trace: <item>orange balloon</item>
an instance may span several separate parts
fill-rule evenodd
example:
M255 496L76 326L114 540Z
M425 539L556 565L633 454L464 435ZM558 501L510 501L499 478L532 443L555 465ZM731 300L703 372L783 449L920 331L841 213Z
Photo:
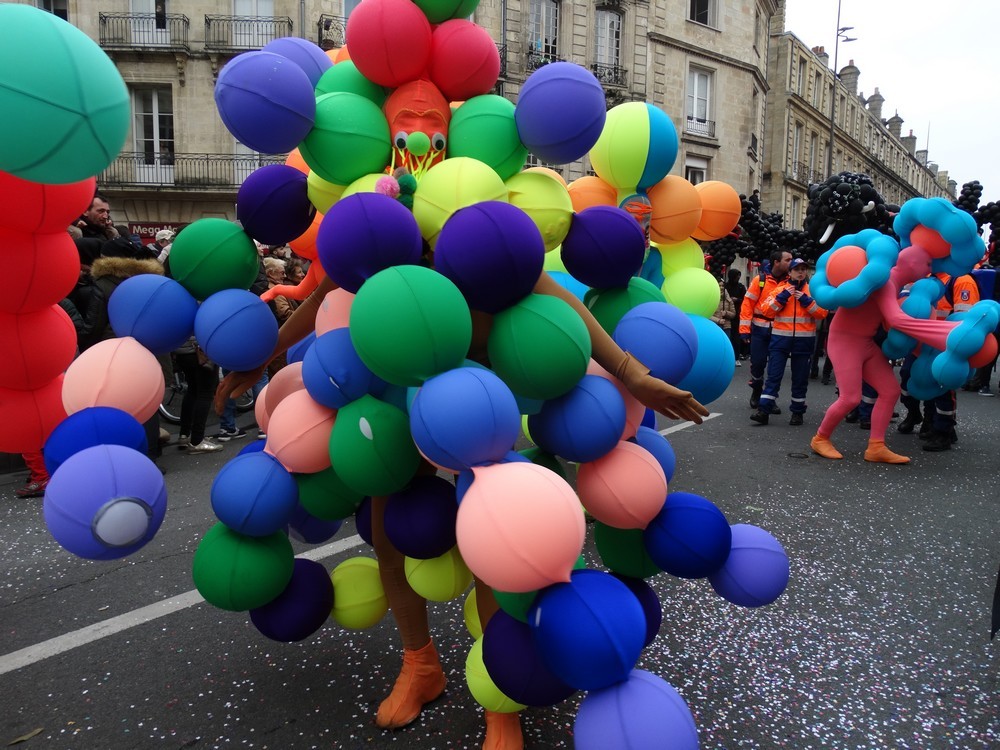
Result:
M996 337L992 334L988 334L983 346L974 356L969 359L969 365L973 368L979 368L987 366L996 358L998 349L998 343Z
M867 254L863 248L856 246L843 246L835 251L828 259L826 265L826 275L828 280L834 287L838 287L845 282L858 276L868 261Z
M684 178L669 174L646 191L652 208L649 231L651 240L660 243L669 243L678 242L688 238L695 232L702 218L703 211L702 200L697 188Z
M344 61L351 60L351 57L347 46L346 44L340 48L336 51L336 55L332 58L335 63L339 63Z
M909 237L911 244L916 245L924 249L933 258L943 258L950 254L951 250L951 245L935 230L923 225L917 225L911 232Z
M548 167L538 166L537 166L524 169L525 172L538 172L543 173L559 181L563 186L567 185L565 178L557 171Z
M584 176L568 184L567 189L569 193L574 211L579 212L590 207L599 205L618 206L617 190L612 186L597 176Z
M318 250L316 246L316 242L318 233L324 214L316 212L313 222L307 230L297 238L288 243L292 250L300 257L313 261L317 260L318 254Z
M702 201L702 217L696 230L691 235L694 239L704 241L716 240L726 236L735 228L740 218L742 210L741 201L736 191L729 185L719 181L707 181L694 186Z
M308 176L310 169L300 154L299 149L297 148L291 151L286 158L285 164L294 168Z
M325 295L325 296L316 315L315 329L317 337L337 328L348 327L350 311L355 295L342 288L338 287Z

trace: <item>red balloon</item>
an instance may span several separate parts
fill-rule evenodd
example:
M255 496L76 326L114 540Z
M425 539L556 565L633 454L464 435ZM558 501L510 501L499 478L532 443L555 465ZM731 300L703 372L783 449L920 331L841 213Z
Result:
M392 88L421 77L430 61L432 35L430 23L420 8L409 0L364 0L350 15L346 28L346 39L351 51L351 58L362 75L373 83Z
M77 346L77 337L75 327L66 313L60 306L52 306L36 312L20 314L0 313L0 386L13 389L30 390L40 387L64 372L73 360Z
M483 27L465 19L452 19L441 24L433 30L430 68L429 72L432 81L449 101L464 101L475 96L489 93L496 83L500 72L501 62L496 44Z
M33 312L52 306L67 296L73 289L79 277L80 271L79 255L72 239L65 230L50 234L30 234L0 227L0 265L9 269L16 269L16 273L10 273L5 281L0 299L0 311L10 313L24 313Z
M76 221L91 205L96 189L96 178L92 177L78 182L54 185L30 182L0 170L0 202L18 208L0 216L0 226L27 233L65 231L68 226Z
M18 390L0 387L0 414L4 415L0 423L0 452L12 453L39 452L49 434L67 416L61 397L63 375L58 377L36 390Z

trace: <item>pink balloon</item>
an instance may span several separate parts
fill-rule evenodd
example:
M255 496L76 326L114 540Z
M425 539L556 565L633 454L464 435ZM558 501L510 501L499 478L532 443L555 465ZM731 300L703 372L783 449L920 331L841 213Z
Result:
M66 416L61 397L64 376L60 374L55 379L35 390L18 390L0 387L0 413L3 417L0 421L0 452L11 453L36 452L41 450L49 434Z
M596 375L607 379L614 384L622 397L626 410L626 422L620 440L628 440L634 437L645 415L646 407L631 394L621 381L616 378L594 360L591 359L587 369L587 374Z
M132 415L140 422L144 422L156 412L163 398L165 382L162 369L156 357L131 336L102 341L83 352L67 369L62 393L63 403L69 415L91 406L106 406L120 409Z
M315 473L330 467L329 442L336 415L336 411L321 405L314 401L306 390L300 390L289 394L283 398L270 415L267 431L267 442L264 450L275 457L288 471L298 473Z
M0 359L0 386L28 390L40 387L64 372L76 355L77 341L76 330L68 315L61 307L54 305L32 313L12 314L0 312L0 351L3 355Z
M577 475L577 488L581 502L590 514L599 521L609 526L624 529L644 529L663 507L667 494L667 483L662 467L650 453L640 446L623 440L604 456L594 461L580 464Z
M316 315L315 326L316 337L318 337L334 329L348 327L350 311L355 295L342 288L337 288L328 293L324 298Z
M258 424L266 433L270 418L278 404L290 394L305 389L301 374L302 361L284 366L278 371L258 397L255 414Z
M585 534L585 522L579 501L569 484L555 473L535 464L512 462L473 468L474 480L463 497L457 517L456 532L460 553L473 573L491 587L508 592L527 592L570 580L570 574L582 550Z

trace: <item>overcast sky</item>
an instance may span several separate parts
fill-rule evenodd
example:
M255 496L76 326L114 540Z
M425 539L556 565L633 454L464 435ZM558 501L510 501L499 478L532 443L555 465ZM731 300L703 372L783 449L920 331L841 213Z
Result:
M838 69L853 59L860 72L858 91L868 97L877 85L885 100L882 114L885 119L897 112L903 118L902 135L912 130L917 137L917 149L928 149L930 162L936 162L959 185L977 178L984 186L982 202L1000 202L1000 10L1000 0L952 0L946 3L929 0L841 0L840 26L854 27L845 34L857 40L839 45ZM838 0L786 0L786 27L809 47L825 46L833 67Z

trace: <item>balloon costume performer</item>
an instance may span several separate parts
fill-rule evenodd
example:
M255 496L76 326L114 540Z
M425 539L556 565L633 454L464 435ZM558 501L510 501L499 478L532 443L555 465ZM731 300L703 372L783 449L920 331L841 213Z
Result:
M697 748L695 722L676 689L634 665L660 627L660 603L645 579L659 573L707 580L718 594L738 606L763 607L783 593L789 564L778 540L755 526L731 524L714 504L696 494L666 491L676 460L663 435L641 424L646 404L671 417L699 421L706 412L688 390L708 402L725 391L735 367L726 336L706 318L717 306L718 285L686 256L691 237L724 237L740 214L735 191L718 183L696 187L667 175L676 154L676 132L664 112L637 101L607 113L603 91L591 72L566 62L547 65L525 82L517 106L490 94L499 66L495 44L465 17L470 6L439 13L403 0L363 0L347 26L354 59L336 63L304 39L280 39L229 62L215 87L220 115L240 141L260 152L293 151L286 164L257 169L240 190L237 210L242 226L219 219L199 219L177 235L171 253L172 279L142 275L122 283L108 303L115 338L88 349L40 398L27 389L46 378L0 384L45 418L3 425L5 445L20 451L44 445L52 477L43 505L48 528L62 546L81 557L112 560L141 549L163 523L167 498L161 474L145 456L139 424L162 400L164 382L154 353L172 350L193 333L211 358L234 373L252 373L315 325L316 338L268 386L257 402L257 419L269 436L262 450L246 450L222 467L210 490L217 523L204 536L193 559L194 583L209 604L248 614L260 634L277 641L301 641L332 619L346 628L372 627L391 605L404 641L404 669L376 719L385 728L405 725L445 686L428 632L424 599L452 599L479 579L466 619L476 640L466 661L466 681L487 714L487 747L520 748L519 709L553 704L584 690L573 738L578 749L652 745L669 735L677 748ZM114 69L94 43L55 17L25 6L0 6L0 64L27 80L0 91L0 104L23 113L25 143L0 145L0 187L35 196L45 218L16 230L22 251L57 224L60 190L30 180L79 180L107 166L73 154L117 154L128 128L128 91L93 72ZM266 303L247 291L258 276L255 240L314 252L314 291L280 332ZM367 518L379 559L350 558L331 571L295 555L288 537L320 544L354 513L363 532ZM521 171L529 150L552 164L590 156L599 176L572 189L545 171ZM2 376L19 375L25 363L50 376L58 369L49 349L9 345ZM647 248L637 216L648 222L665 278L661 288L637 277ZM411 102L385 108L388 93L428 79L447 101L465 101L449 116L421 82ZM581 502L595 519L595 541L606 570L580 568L585 531ZM32 286L41 308L64 296L77 276L30 274L68 287ZM21 91L48 92L59 105L20 107ZM537 449L514 453L523 413ZM557 272L588 288L586 305L555 280ZM60 135L78 129L80 138L114 136L81 150ZM556 455L577 465L576 493L562 474ZM40 132L56 115L88 125ZM55 38L73 54L58 56L40 41ZM30 79L39 70L47 87L62 80L66 91L53 92ZM88 90L76 111L66 105L80 86ZM543 273L553 254L558 246L562 270ZM51 270L60 243L53 239L44 261ZM13 281L8 299L29 299ZM431 466L456 476L455 484L431 473ZM697 294L703 273L713 297Z
M993 335L1000 308L994 301L983 301L974 306L960 321L928 320L934 302L945 292L939 281L927 275L942 272L958 276L968 273L983 254L973 218L944 200L916 198L904 204L892 225L900 241L870 228L841 238L820 259L812 283L813 295L821 306L838 311L830 326L828 345L841 395L828 409L811 444L813 451L828 459L842 459L830 439L837 426L860 401L862 378L879 393L872 412L870 440L864 456L867 461L900 464L910 460L886 448L885 437L900 387L887 360L905 355L918 343L923 346L908 389L929 397L961 385L978 362L994 355L997 345ZM880 325L890 332L882 350L873 342ZM899 293L908 284L913 284L909 297L900 306Z

